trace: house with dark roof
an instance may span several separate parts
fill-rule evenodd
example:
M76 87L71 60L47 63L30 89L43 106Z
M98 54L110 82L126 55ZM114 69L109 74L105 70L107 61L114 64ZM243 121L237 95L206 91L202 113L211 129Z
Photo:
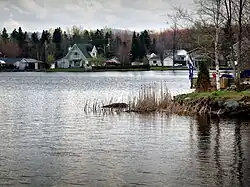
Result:
M60 59L55 62L57 68L83 68L87 69L89 66L90 68L89 61L92 58L96 58L97 56L97 51L96 47L91 45L92 44L75 44L71 47L69 47L67 55L61 59Z
M30 69L35 70L44 69L45 67L45 63L41 61L35 60L37 59L27 58L0 58L1 63L5 68L10 69L15 69L23 71L24 70Z

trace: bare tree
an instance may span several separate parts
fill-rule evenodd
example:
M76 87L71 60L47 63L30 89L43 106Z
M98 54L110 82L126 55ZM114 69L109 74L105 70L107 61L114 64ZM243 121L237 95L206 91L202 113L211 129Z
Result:
M220 80L219 65L220 67L219 60L220 53L219 48L219 43L220 27L220 23L221 7L221 0L215 0L215 26L216 30L215 37L215 57L216 73L216 89L219 90L220 90Z
M217 90L220 90L220 76L219 71L220 63L219 65L220 53L220 41L221 27L225 18L222 15L222 0L194 0L196 5L197 5L197 11L196 15L191 14L186 11L179 8L177 10L181 18L187 20L195 25L200 25L202 29L206 29L205 34L206 32L206 37L213 41L214 45L213 50L214 51L213 60L215 62L216 72L216 86ZM198 37L198 42L200 42L200 34Z
M162 68L163 70L164 64L164 40L163 39L157 43L156 46L156 51L158 55L160 58Z
M2 52L5 56L10 57L18 57L20 55L21 51L21 50L17 44L13 42L9 41L11 42L4 43L0 43L0 52Z
M237 35L238 42L237 49L237 66L239 66L235 69L237 69L236 74L237 78L236 79L236 85L239 91L240 77L240 67L242 64L242 47L243 29L243 22L244 12L244 8L246 5L246 0L235 0L234 3L234 8L236 19L237 26L238 30Z

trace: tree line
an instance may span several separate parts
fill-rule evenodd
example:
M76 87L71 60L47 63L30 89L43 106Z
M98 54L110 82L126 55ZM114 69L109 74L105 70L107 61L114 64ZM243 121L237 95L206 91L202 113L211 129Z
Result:
M135 31L133 37L131 33L132 32L124 31L114 33L110 30L98 29L94 31L83 30L74 26L70 31L64 31L59 27L54 29L53 31L49 30L43 30L41 34L37 32L29 33L27 31L23 31L21 27L17 28L19 29L14 29L10 34L4 27L1 34L0 50L5 56L10 57L25 57L34 58L45 61L47 61L45 53L51 56L56 60L61 58L67 54L68 48L74 44L86 43L96 46L99 55L106 58L110 58L114 56L118 57L124 61L139 60L143 59L148 52L154 52L155 42L151 42L152 40L147 29L141 33L136 33Z
M159 32L151 32L145 29L143 32L119 31L114 32L110 29L99 29L90 31L75 27L64 31L59 27L52 30L44 30L40 33L37 32L29 33L20 27L17 29L13 29L13 32L8 32L4 27L1 33L0 50L6 57L26 57L38 59L44 61L50 61L59 59L66 55L68 51L68 47L73 45L75 43L88 43L96 46L98 53L101 57L108 58L115 56L119 58L121 62L141 61L145 58L146 54L153 53L159 53L163 50L171 50L173 45L173 30L166 30ZM190 41L185 41L187 33L190 32L186 29L179 29L177 33L178 39L176 42L178 47L188 50L192 48L190 45Z

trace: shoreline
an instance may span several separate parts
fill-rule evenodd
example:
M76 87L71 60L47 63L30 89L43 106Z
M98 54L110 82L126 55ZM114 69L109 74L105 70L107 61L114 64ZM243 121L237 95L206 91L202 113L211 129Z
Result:
M137 103L128 104L128 108L124 109L125 112L142 114L161 113L168 115L175 114L173 115L188 116L207 116L219 118L229 118L240 119L238 118L250 119L250 91L244 91L240 92L232 91L214 91L212 92L205 92L201 93L195 92L184 94L176 95L171 99L168 94L158 100L152 97L144 98L138 98ZM109 106L119 106L119 103L114 103ZM111 110L116 109L122 109L118 107L110 107Z
M216 91L212 92L197 93L195 92L187 94L183 94L175 96L173 102L177 108L181 108L184 113L192 114L205 115L215 116L220 117L249 118L250 116L250 92L248 91L239 92L233 91Z
M20 71L6 70L4 71L0 70L0 74L2 72L51 72L49 73L58 72L67 72L78 73L95 72L118 72L141 71L188 71L188 69L184 68L170 68L161 70L159 69L148 69L150 70L144 69L112 69L94 70L88 70L88 71L81 69L75 69L71 68L73 69L49 69L45 71L43 70L32 70Z

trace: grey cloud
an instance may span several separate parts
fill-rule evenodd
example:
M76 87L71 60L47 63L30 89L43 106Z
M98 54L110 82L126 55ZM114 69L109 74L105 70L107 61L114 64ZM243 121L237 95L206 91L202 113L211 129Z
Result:
M172 11L172 7L181 5L187 7L191 5L192 7L192 0L4 0L0 0L0 6L4 11L0 11L0 21L4 24L1 26L6 26L11 29L18 24L28 30L37 30L46 29L59 26L64 27L69 27L75 25L81 25L85 28L100 28L104 26L115 28L128 28L132 29L149 28L162 28L166 27L166 17L161 16Z

